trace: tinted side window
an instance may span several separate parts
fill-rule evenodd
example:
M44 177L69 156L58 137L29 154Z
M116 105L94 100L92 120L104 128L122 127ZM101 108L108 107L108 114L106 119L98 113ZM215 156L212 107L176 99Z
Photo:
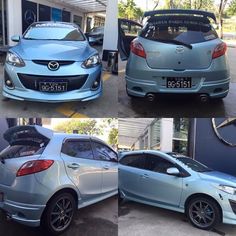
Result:
M162 173L166 173L168 168L175 167L176 167L176 165L158 156L151 155L147 155L147 162L146 169L152 171Z
M100 143L96 142L94 142L94 147L96 151L96 154L95 159L97 159L107 161L117 162L117 160L118 158L116 153L108 147Z
M124 157L120 160L120 164L133 167L141 169L145 169L145 160L146 160L145 156L140 154L141 155L128 155Z
M93 154L90 141L80 140L67 140L63 145L62 149L62 153L63 153L72 157L87 159L93 159Z

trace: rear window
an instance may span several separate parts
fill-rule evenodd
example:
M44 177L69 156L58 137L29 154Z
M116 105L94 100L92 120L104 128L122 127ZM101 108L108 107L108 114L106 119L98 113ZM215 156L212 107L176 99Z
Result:
M45 146L42 147L38 145L12 145L14 146L10 146L3 150L0 154L0 159L11 159L16 158L29 156L38 155L42 154L45 148Z
M158 18L154 17L149 20L146 24L140 35L142 37L147 39L156 41L161 40L174 40L182 42L187 44L191 44L204 42L216 39L218 36L215 30L208 19L200 17L184 17Z

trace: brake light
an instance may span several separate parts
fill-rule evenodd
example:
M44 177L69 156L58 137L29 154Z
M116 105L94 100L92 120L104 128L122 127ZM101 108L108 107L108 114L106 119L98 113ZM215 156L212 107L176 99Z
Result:
M45 170L52 166L52 164L55 162L52 160L35 160L33 161L29 161L23 164L17 172L16 176L18 177L32 174L40 172Z
M140 57L145 58L146 58L146 53L141 43L140 44L137 40L133 40L131 43L131 52Z
M227 47L226 43L222 42L221 44L218 44L214 50L212 57L212 59L214 59L222 56L225 55L226 51L227 51Z

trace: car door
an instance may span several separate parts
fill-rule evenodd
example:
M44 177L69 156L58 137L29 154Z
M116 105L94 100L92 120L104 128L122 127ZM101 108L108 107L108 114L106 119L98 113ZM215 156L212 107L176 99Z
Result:
M125 19L118 19L118 48L120 55L121 60L123 61L127 60L130 54L130 45L133 40L137 37L143 26L140 24L134 21Z
M119 190L125 194L125 195L129 195L131 197L136 197L140 196L140 182L139 184L140 175L145 167L145 155L142 153L138 153L140 154L134 153L136 154L129 154L122 157L119 161Z
M102 175L103 171L101 163L94 159L94 157L90 139L84 139L78 138L80 139L66 139L63 144L61 154L61 156L64 161L67 174L70 179L79 190L82 197L88 200L101 194L102 192Z
M116 152L109 147L103 143L98 141L92 140L95 158L102 166L102 193L107 193L115 191L117 191L118 187L118 156Z
M146 200L171 206L178 206L180 202L183 186L183 177L172 176L167 174L167 169L171 167L176 167L176 165L160 156L147 154L146 159L146 164L145 168L140 175L139 181L141 196L146 199Z

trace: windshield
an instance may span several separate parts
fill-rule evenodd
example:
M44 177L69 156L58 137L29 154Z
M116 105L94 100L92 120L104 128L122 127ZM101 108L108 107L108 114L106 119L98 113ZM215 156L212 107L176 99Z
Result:
M178 41L187 44L191 44L204 42L216 39L218 36L216 32L207 19L196 18L192 17L193 18L185 17L176 17L175 18L171 17L172 18L151 18L145 26L140 35L142 37L151 40L156 41L169 40L170 44L172 40Z
M207 172L212 171L212 169L192 159L183 155L174 153L167 153L170 155L175 158L179 161L181 162L188 167L197 172Z
M93 28L91 31L91 32L96 33L103 33L104 29L103 27L98 27L100 28Z
M84 41L85 39L82 33L79 29L73 27L53 26L43 26L41 25L37 26L37 25L29 28L24 35L24 37L23 38L27 40L51 40L70 41Z
M41 155L45 148L45 146L42 147L38 145L12 145L3 150L0 154L0 159L2 160L16 158L35 155Z

